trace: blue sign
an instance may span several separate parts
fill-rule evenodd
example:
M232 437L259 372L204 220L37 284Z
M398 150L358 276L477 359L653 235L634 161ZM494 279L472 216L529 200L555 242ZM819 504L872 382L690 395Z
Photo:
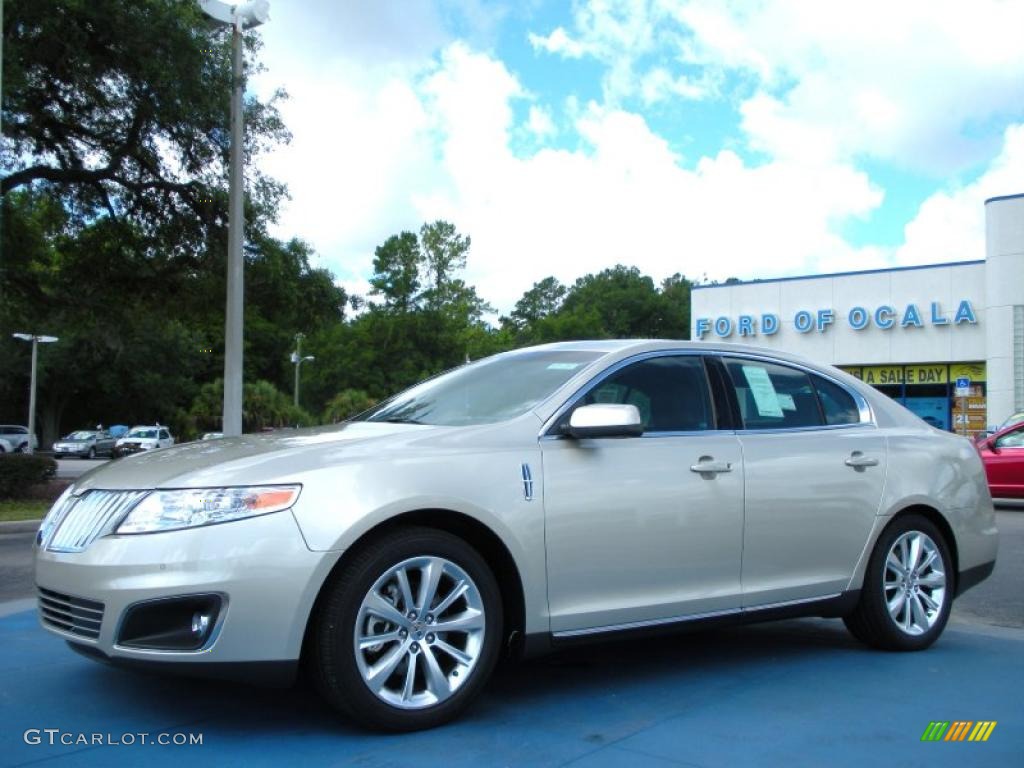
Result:
M956 389L968 389L970 386L970 379L966 377L958 377L955 384Z
M852 330L861 331L873 325L883 331L899 328L923 328L926 324L937 327L946 326L974 325L978 322L971 301L966 299L960 301L951 319L942 309L940 302L931 302L928 313L924 313L912 302L901 309L891 305L882 305L871 309L860 306L853 306L843 319ZM702 339L711 332L720 338L727 338L735 334L742 337L767 336L776 334L780 329L780 320L778 314L766 313L759 316L744 314L734 320L727 316L695 318L694 325L696 339ZM837 322L837 316L831 307L815 310L801 309L794 314L792 321L794 329L801 334L813 332L824 333Z

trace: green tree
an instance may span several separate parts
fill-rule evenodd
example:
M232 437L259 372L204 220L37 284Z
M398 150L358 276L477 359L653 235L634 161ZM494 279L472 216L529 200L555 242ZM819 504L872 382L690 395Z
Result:
M363 390L351 389L344 389L328 401L323 414L323 421L330 423L337 423L348 419L372 407L377 401L372 398Z
M212 230L225 226L228 109L231 80L229 33L206 24L197 3L166 0L8 0L3 5L3 142L0 157L4 170L2 193L36 184L53 188L80 226L102 214L144 223L150 236L167 235L169 226L179 247L203 245ZM246 161L258 152L289 137L274 104L284 95L279 93L264 104L250 94L246 101ZM251 229L273 216L284 188L262 174L254 163L248 161ZM261 44L257 33L246 35L247 60L253 62Z
M468 251L471 245L471 237L458 234L453 224L440 220L423 224L420 230L420 243L423 259L423 268L426 278L427 289L424 293L428 307L438 309L453 298L455 274L466 267Z
M398 235L391 236L380 246L376 247L373 265L374 273L370 280L372 295L381 295L384 299L384 308L401 313L407 312L414 308L420 287L419 273L422 254L417 236L411 232L404 231Z

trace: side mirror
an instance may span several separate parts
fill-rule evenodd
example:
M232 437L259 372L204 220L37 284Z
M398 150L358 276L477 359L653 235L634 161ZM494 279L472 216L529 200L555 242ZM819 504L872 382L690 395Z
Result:
M637 437L643 434L643 424L638 408L634 405L610 404L594 404L578 407L572 412L567 430L570 436L577 439L590 438L623 437Z

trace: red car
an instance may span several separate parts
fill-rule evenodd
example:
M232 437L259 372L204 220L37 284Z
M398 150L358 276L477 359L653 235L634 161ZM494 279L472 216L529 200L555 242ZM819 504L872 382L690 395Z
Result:
M991 494L995 498L1024 498L1024 423L1018 423L1001 430L976 444L984 464Z

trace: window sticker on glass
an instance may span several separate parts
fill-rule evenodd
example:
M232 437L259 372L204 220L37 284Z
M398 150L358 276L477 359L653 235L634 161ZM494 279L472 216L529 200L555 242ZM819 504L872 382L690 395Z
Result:
M547 369L550 370L575 370L579 365L578 363L558 362L548 364Z
M763 367L744 365L742 369L751 391L759 416L766 417L783 418L782 410L780 406L779 397L775 390L768 373Z
M791 394L781 393L777 393L777 397L780 408L787 411L797 411L794 399Z

